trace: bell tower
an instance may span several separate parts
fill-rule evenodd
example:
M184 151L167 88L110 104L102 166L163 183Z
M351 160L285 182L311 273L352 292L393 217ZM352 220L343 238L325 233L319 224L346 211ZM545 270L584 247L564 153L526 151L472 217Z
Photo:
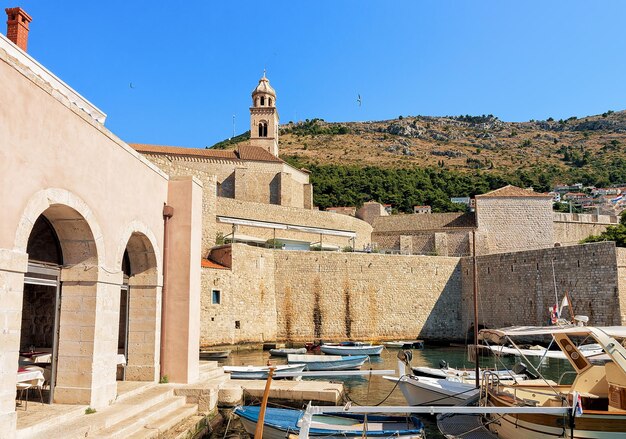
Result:
M270 86L269 81L266 77L264 72L263 76L252 93L252 105L250 108L250 145L260 147L266 150L275 156L278 156L278 135L279 116L276 107L276 94L273 88Z

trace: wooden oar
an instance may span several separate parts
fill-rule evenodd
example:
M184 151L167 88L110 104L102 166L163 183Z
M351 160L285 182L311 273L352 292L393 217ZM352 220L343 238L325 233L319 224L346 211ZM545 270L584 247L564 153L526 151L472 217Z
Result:
M268 400L269 398L270 387L275 367L270 367L263 396L260 410L259 415L256 426L254 439L262 439L263 437L264 418Z

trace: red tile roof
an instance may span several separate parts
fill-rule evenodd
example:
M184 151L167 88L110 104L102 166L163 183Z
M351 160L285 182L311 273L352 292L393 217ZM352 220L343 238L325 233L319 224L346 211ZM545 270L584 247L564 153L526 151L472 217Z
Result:
M512 197L532 197L551 198L551 196L547 194L539 193L535 192L532 190L523 189L512 185L508 185L503 187L489 192L481 195L476 195L476 198L505 197L507 198Z
M205 268L220 269L230 269L227 267L222 265L208 259L203 258L201 261L201 267Z
M282 160L260 147L245 145L240 146L238 150L219 150L195 148L141 144L135 144L131 143L130 146L140 153L187 156L233 160L243 160L273 162L283 162Z

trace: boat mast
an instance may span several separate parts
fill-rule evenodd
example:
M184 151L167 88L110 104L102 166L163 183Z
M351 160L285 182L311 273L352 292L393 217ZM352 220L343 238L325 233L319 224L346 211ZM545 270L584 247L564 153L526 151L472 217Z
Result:
M478 350L478 290L477 277L478 273L477 269L476 248L476 233L474 229L472 232L472 244L473 266L473 294L474 316L474 346L475 368L475 383L476 389L480 387L479 355Z

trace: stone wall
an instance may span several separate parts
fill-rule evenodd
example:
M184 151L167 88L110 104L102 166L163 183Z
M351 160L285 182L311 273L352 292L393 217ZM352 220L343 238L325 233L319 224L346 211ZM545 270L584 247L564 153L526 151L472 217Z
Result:
M232 269L202 269L202 282L200 340L201 346L221 344L232 344L246 342L257 342L272 341L276 339L276 312L274 270L274 251L235 243L232 247ZM213 290L220 291L220 304L213 304Z
M618 217L611 215L577 214L561 213L553 213L554 231L554 236L555 242L564 245L578 244L582 240L592 235L598 235L605 231L608 226L618 224Z
M626 255L622 249L616 249L613 243L596 243L584 245L478 256L479 324L491 327L500 327L514 325L546 325L549 317L548 308L555 303L555 279L559 302L563 298L565 291L569 292L576 314L589 316L591 324L598 326L623 324L626 313L622 305L626 298L626 266ZM463 288L461 307L471 311L473 286L472 258L462 258ZM473 320L471 312L462 312L463 326L467 330ZM568 318L570 313L564 313L564 317Z
M552 203L548 197L493 197L483 196L476 198L476 218L479 237L487 240L479 247L483 252L492 253L502 253L532 249L552 247L555 242L554 237Z
M217 197L217 215L261 221L347 231L356 232L355 247L359 249L370 243L372 227L364 221L344 215L321 211L292 208L267 204L248 202L226 198ZM273 229L248 226L239 226L238 233L266 239L280 238L300 240L312 242L320 242L320 234L289 230L276 230L276 237ZM323 240L324 244L333 244L342 247L353 245L351 238L336 236L324 235ZM217 230L225 235L232 233L232 226L228 224L217 223Z

